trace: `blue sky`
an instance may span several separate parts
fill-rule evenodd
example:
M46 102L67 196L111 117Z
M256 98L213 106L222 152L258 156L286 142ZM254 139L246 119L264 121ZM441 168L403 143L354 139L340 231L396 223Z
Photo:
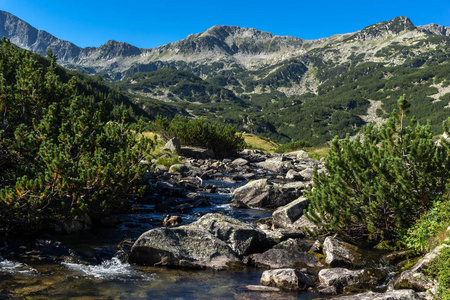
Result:
M11 13L39 29L44 30L59 38L70 41L81 47L93 46L97 47L111 39L132 44L144 48L151 48L185 38L188 34L201 32L214 25L232 25L255 28L278 35L288 35L306 39L316 39L342 33L354 32L374 23L385 21L401 15L409 17L416 26L434 23L450 27L450 1L413 1L343 1L283 0L259 1L229 0L220 2L197 0L186 1L172 0L146 1L128 0L124 1L108 0L76 0L55 1L45 0L0 0L0 9Z

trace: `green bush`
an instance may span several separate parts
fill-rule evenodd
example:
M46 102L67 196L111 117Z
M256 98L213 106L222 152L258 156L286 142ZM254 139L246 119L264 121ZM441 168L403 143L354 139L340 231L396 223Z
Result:
M152 123L154 130L162 136L166 140L174 137L178 138L183 145L197 146L212 149L217 157L224 157L243 149L245 146L244 138L242 134L238 134L234 126L210 122L202 117L194 119L186 118L188 117L175 116L170 122L164 117L159 117Z
M278 146L276 150L274 151L277 153L284 153L291 152L299 150L306 149L312 147L312 144L306 141L300 140L298 141L288 143Z
M33 55L23 50L18 49L4 40L0 47L0 113L2 117L0 131L0 201L0 226L17 227L35 229L55 220L77 218L80 214L98 217L121 206L124 200L132 199L143 191L142 177L147 167L141 163L149 152L153 144L151 140L143 138L138 140L135 134L122 123L107 121L108 114L103 105L92 96L88 97L78 94L76 77L72 78L68 83L64 83L56 73L56 57L49 51L47 65L38 63Z
M314 188L309 194L311 205L308 215L311 220L324 226L326 230L338 231L349 239L362 243L375 243L387 239L396 239L404 234L417 218L433 206L433 202L441 199L449 178L450 166L449 161L450 151L449 143L442 140L440 147L436 147L429 125L421 126L413 120L406 127L405 117L409 105L404 95L398 100L399 112L394 111L393 116L378 130L372 125L365 128L360 136L352 141L348 137L344 140L335 139L332 143L325 161L325 165L328 173L314 174ZM448 130L449 119L445 129Z
M450 271L449 273L450 267L450 248L446 247L447 248L443 248L439 255L437 257L427 269L426 271L429 276L436 279L439 283L438 291L436 295L435 294L435 299L450 300Z
M435 202L433 207L420 218L408 231L406 238L406 242L409 247L421 251L430 250L441 243L443 239L447 238L446 231L450 224L450 203L449 192L447 192L443 200ZM450 192L450 189L446 190Z

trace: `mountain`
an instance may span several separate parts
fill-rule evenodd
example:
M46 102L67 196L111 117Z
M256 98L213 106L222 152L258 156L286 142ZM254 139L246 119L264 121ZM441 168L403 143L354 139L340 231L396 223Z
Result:
M406 17L400 17L370 25L357 32L337 35L317 40L304 40L294 37L278 36L255 29L232 26L215 26L201 33L188 35L185 39L151 49L138 48L126 43L110 41L99 47L80 48L69 42L60 40L43 31L37 30L25 22L5 12L0 12L0 35L4 35L18 46L43 54L49 46L57 56L61 65L88 74L99 75L134 99L135 103L147 108L156 101L174 111L193 116L201 116L235 124L242 130L264 135L281 142L304 139L318 145L330 140L336 135L355 134L359 127L370 121L383 122L396 106L396 98L405 93L412 103L411 112L423 123L430 119L434 132L439 133L441 123L450 113L450 28L434 24L416 26ZM171 72L159 71L170 68Z

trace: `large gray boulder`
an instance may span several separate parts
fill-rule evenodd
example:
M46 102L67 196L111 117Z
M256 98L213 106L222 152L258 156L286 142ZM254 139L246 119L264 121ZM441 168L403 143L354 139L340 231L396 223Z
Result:
M383 293L376 293L371 291L365 293L348 296L338 297L333 299L346 300L418 300L422 299L415 291L408 289L402 290L390 290Z
M317 260L317 259L314 255L304 252L282 249L277 249L273 248L268 250L263 253L258 253L250 255L250 259L255 266L268 268L272 269L285 268L302 268L306 267L313 268L320 268L325 266Z
M239 255L246 255L257 252L263 251L270 247L271 243L267 239L265 234L261 230L257 229L250 225L235 219L231 217L220 214L207 214L189 226L192 227L198 227L207 231L226 243L231 249Z
M296 199L302 195L304 187L303 182L293 182L282 185L271 182L266 179L258 179L250 182L243 186L236 189L233 193L233 205L238 207L243 206L270 208L277 208L285 205Z
M130 263L157 266L169 266L195 268L204 268L227 269L240 264L240 260L225 242L219 239L207 231L196 228L185 226L170 228L163 227L150 230L141 235L132 247L129 259Z
M302 229L295 227L295 223L303 214L303 210L308 208L310 200L304 197L299 197L299 198L282 207L278 208L272 215L273 223L276 228L295 229Z
M421 259L411 268L407 270L402 272L399 277L395 280L394 285L395 288L409 288L418 291L422 292L428 290L433 289L438 286L438 282L435 280L433 280L424 274L424 271L433 261L441 252L445 248L450 247L450 246L444 244L437 247L431 252L427 254Z
M295 269L278 269L276 270L268 270L263 272L260 282L261 285L268 286L276 287L288 290L293 290L302 291L314 285L311 279L308 275L302 273Z

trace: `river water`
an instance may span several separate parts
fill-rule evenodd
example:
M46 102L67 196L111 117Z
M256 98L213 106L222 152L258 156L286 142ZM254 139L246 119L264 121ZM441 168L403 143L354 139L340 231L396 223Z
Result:
M71 261L55 263L26 263L19 260L10 260L0 257L0 299L212 299L316 299L318 295L311 293L265 293L253 292L246 289L246 285L257 285L264 270L252 268L234 271L192 270L147 267L131 265L121 259L121 254L117 247L123 239L135 240L144 232L161 224L164 214L155 211L154 205L143 205L133 214L117 216L120 225L115 228L99 228L92 231L57 237L58 241L79 253L92 257L99 253L103 255L98 260L92 263ZM252 222L272 215L270 211L259 209L234 209L229 206L230 193L236 185L215 181L206 181L202 184L213 184L219 187L219 193L203 195L210 198L212 206L194 209L187 214L181 214L184 225L197 220L202 214L212 212L221 212L246 222Z

